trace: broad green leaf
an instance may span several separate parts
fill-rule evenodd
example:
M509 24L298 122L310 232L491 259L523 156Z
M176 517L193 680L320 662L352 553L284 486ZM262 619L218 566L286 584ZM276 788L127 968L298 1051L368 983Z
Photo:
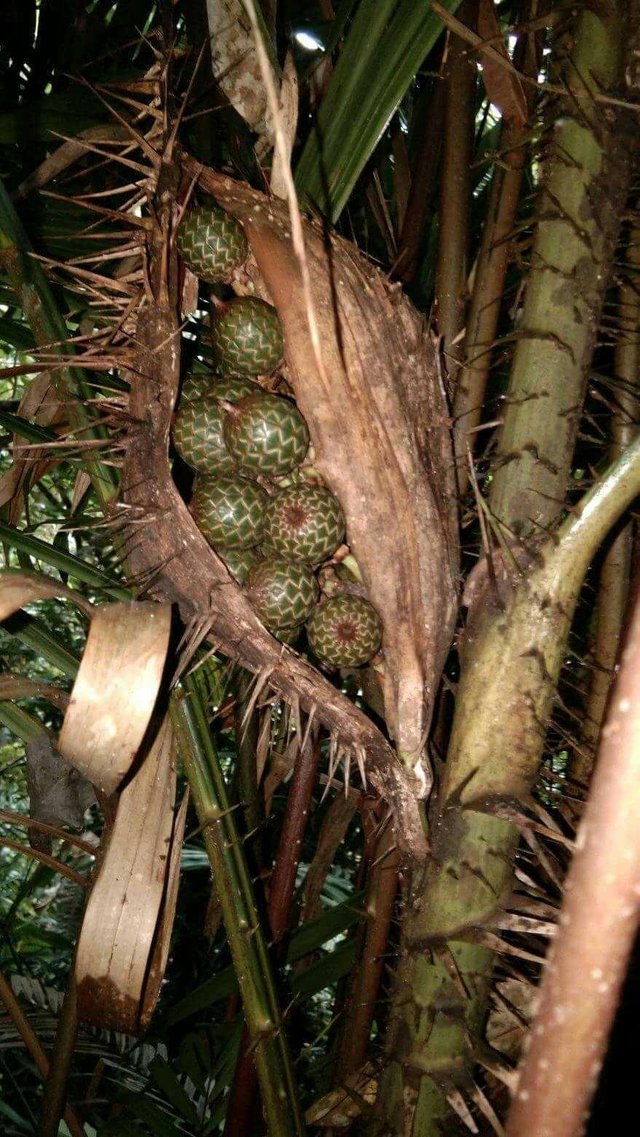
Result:
M198 1113L170 1063L158 1056L150 1065L150 1073L153 1080L169 1102L182 1116L185 1120L193 1124L198 1124Z
M73 578L103 591L115 600L131 600L131 593L102 571L38 538L0 522L0 541L12 548L35 557L41 562L68 574Z
M305 970L294 976L292 986L294 993L308 997L334 985L352 970L356 961L357 943L355 939L351 939L338 946L335 950L325 953Z
M60 638L51 632L47 628L41 621L25 612L19 612L9 618L0 626L0 630L10 634L42 656L47 662L70 678L75 678L79 665L79 658L70 649L60 642Z
M27 744L40 737L45 729L42 723L37 718L11 702L0 702L0 723Z
M31 442L37 443L41 442L46 443L60 441L54 432L46 429L30 422L22 417L6 411L0 411L0 427Z
M7 316L2 316L0 319L0 343L4 343L18 351L29 351L34 348L35 342L32 333L27 325L21 321L13 319Z
M31 1122L27 1121L8 1105L4 1103L0 1099L0 1115L6 1118L19 1128L30 1134L34 1132Z
M333 223L338 219L358 178L420 66L443 30L442 20L432 12L429 0L361 0L312 132L305 146L296 171L296 184L301 196L310 199ZM460 0L445 0L445 5L452 13L459 6Z
M0 144L47 142L57 145L61 142L55 135L73 136L106 118L105 109L91 93L73 88L67 92L49 94L40 100L29 102L11 111L0 115Z

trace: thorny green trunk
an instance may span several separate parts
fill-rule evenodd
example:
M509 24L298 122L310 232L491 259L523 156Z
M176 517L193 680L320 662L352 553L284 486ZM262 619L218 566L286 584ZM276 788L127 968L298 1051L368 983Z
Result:
M584 396L628 180L628 142L620 131L624 117L611 105L596 100L598 93L615 90L622 75L626 5L620 1L603 5L600 13L583 11L576 26L572 21L556 50L567 54L560 74L570 93L560 106L554 103L548 121L544 173L537 210L537 224L507 395L490 500L493 513L518 534L533 534L554 524L562 511Z
M482 1028L494 954L491 933L511 894L518 830L510 819L532 791L542 754L546 727L573 609L588 562L615 516L596 493L582 516L591 518L590 546L577 551L573 544L579 521L569 519L536 562L524 556L525 573L508 586L502 603L495 603L491 590L480 599L468 630L451 743L432 822L432 857L408 884L388 1043L390 1059L381 1081L375 1132L406 1137L441 1137L456 1129L447 1095L458 1088L472 1092L471 1065L482 1053ZM563 81L573 89L561 108L554 106L529 279L502 430L499 463L491 493L490 506L502 522L521 534L556 523L563 505L590 360L613 256L628 174L628 143L620 136L621 118L611 105L593 102L592 91L614 90L621 74L620 45L624 44L624 3L596 13L584 11L572 25L573 40L562 66ZM624 501L635 488L627 483Z

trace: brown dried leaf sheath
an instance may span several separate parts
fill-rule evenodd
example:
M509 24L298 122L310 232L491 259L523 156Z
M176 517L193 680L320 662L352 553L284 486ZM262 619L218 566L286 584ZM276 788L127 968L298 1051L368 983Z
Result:
M107 796L114 793L121 784L137 753L151 719L161 682L169 640L171 617L169 606L149 603L122 603L94 607L86 644L58 742L59 752Z
M417 760L425 743L436 688L453 633L458 562L457 510L447 406L435 364L434 348L423 321L407 299L347 241L328 237L317 224L306 223L304 235L328 388L314 360L298 263L293 249L286 207L206 168L200 172L200 185L243 223L254 256L284 326L287 359L298 405L307 421L316 455L315 464L340 501L346 516L349 542L362 570L369 593L384 620L386 722L400 752ZM185 160L189 174L198 168Z
M435 373L433 351L418 315L348 243L335 241L329 261L320 229L309 224L304 227L331 390L324 391L313 363L305 310L299 290L297 265L288 236L285 207L183 158L189 180L199 173L202 186L244 222L258 264L284 324L288 361L300 407L307 420L322 472L344 506L351 539L373 599L385 620L388 722L408 765L414 764L425 742L436 687L453 628L457 559L455 494L445 401ZM273 639L257 619L245 597L197 529L173 483L167 459L169 426L179 378L179 335L171 263L161 249L168 236L159 229L151 234L151 279L156 301L140 310L135 338L138 349L131 371L131 427L124 465L122 498L131 535L129 564L140 580L147 580L154 594L177 601L183 620L254 672L267 676L271 688L308 712L313 709L346 751L366 751L368 779L394 808L399 843L408 855L423 856L426 843L416 800L424 786L404 768L375 725L314 668ZM339 323L334 317L334 286Z
M155 1005L168 953L168 938L173 920L177 892L176 881L186 810L174 816L175 776L173 732L167 718L135 775L120 794L115 822L86 908L76 954L75 974L78 986L78 1012L81 1020L133 1034L145 1030Z

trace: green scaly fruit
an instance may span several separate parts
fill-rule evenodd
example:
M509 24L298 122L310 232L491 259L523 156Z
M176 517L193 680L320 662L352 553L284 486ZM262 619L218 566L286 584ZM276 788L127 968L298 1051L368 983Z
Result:
M196 480L191 505L191 511L198 527L208 542L224 555L226 549L248 549L260 543L264 525L264 512L268 499L266 492L256 483L244 477L211 477L201 476Z
M212 340L215 362L221 374L254 377L271 373L282 359L284 346L281 325L275 308L258 298L246 297L235 299L221 307L215 316L212 329Z
M374 607L365 598L345 594L323 600L312 612L307 622L307 632L309 645L318 659L333 667L356 667L368 662L376 653L380 647L382 635L382 623Z
M179 399L181 405L187 402L192 402L199 398L210 394L214 385L218 381L219 377L213 373L207 370L187 373L181 383Z
M233 471L236 467L236 463L227 448L223 433L224 409L218 400L223 399L233 403L260 389L249 380L237 378L219 380L213 383L209 380L208 393L190 400L183 399L173 421L172 436L174 447L182 459L197 472L212 476Z
M223 210L217 207L194 207L186 213L179 227L176 237L177 248L188 267L201 279L213 283L226 281L234 269L244 262L248 254L248 244L241 225Z
M278 630L282 636L285 629L291 629L304 621L316 603L319 595L318 585L310 567L299 563L290 563L281 558L270 558L259 563L250 571L247 581L247 594L252 605L263 623L269 628Z
M241 585L246 582L249 572L256 563L259 558L259 554L255 548L241 549L231 549L227 548L220 554L232 577Z
M301 635L302 629L302 625L292 626L294 627L272 628L271 631L274 637L288 646L292 646L297 643Z
M301 484L288 487L277 493L270 501L265 514L264 546L289 560L318 564L332 555L343 540L345 528L344 516L339 503L333 494L324 487L308 484Z
M309 435L305 421L294 403L286 398L263 392L240 401L226 416L223 428L227 448L239 465L247 469L265 474L284 474L291 470L305 458L309 443Z

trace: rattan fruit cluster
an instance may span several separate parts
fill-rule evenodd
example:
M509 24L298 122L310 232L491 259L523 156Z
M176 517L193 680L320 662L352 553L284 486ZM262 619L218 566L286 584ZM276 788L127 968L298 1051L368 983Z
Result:
M226 564L231 575L246 588L247 597L263 623L284 643L296 642L305 621L309 646L317 659L332 667L356 667L370 660L380 647L382 627L376 610L348 584L338 584L340 594L321 599L316 570L333 557L344 539L345 523L341 506L329 489L308 478L303 464L309 445L308 426L292 398L269 391L253 380L273 374L283 355L283 332L275 309L261 300L246 297L214 303L212 342L217 375L205 373L186 375L173 425L173 445L180 456L196 473L190 509L198 527ZM206 280L222 279L217 273L231 271L220 248L230 233L219 210L199 210L193 224L189 215L181 226L178 243L184 259ZM246 256L246 246L235 240L236 256ZM206 272L195 267L206 262Z

